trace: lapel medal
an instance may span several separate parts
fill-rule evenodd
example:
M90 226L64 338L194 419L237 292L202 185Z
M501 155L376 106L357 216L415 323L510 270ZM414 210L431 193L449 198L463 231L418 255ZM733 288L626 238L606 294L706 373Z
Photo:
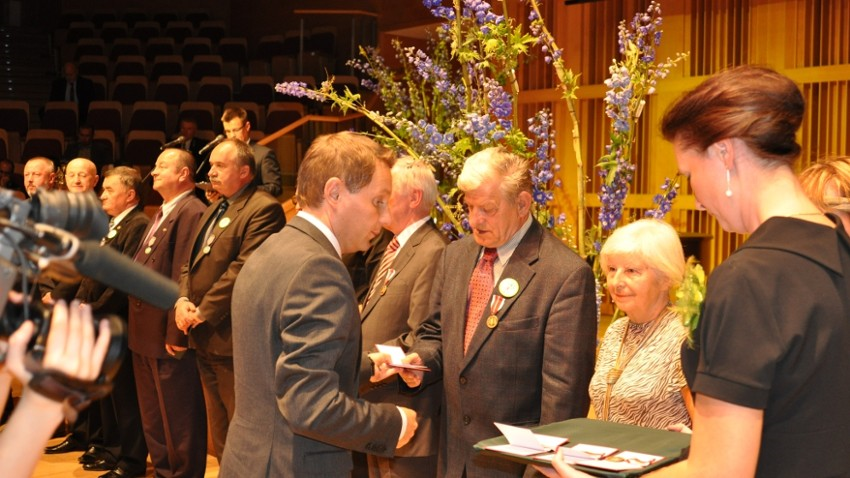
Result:
M384 284L383 285L380 291L380 296L383 296L387 292L388 286L390 282L396 273L397 272L393 269L389 269L385 278Z
M506 298L510 298L514 296L518 293L519 289L519 284L515 279L511 278L506 278L501 281L499 285L499 290L500 294Z
M497 314L501 309L505 302L505 298L499 295L494 294L491 300L490 308L492 312L486 320L486 324L488 328L493 329L498 326L499 320Z
M153 249L149 246L145 248L144 252L149 255Z
M111 239L115 237L117 235L117 231L116 229L112 229L108 232L107 237L107 238Z
M218 227L222 229L226 228L231 222L231 219L227 217L225 217L221 219L218 224Z

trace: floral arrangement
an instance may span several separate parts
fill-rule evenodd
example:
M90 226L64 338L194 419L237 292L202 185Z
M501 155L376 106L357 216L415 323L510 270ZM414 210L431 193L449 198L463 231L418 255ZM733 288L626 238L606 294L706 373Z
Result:
M383 100L383 112L367 107L361 95L347 90L340 91L333 88L333 77L312 90L302 83L288 82L277 85L277 91L289 95L330 102L344 113L351 111L362 113L377 126L374 137L380 142L432 165L439 182L440 195L433 215L443 231L451 237L460 237L471 230L455 183L466 158L477 151L500 144L528 161L533 180L533 215L541 223L563 238L569 235L565 225L566 215L555 211L553 190L562 186L557 176L560 167L556 161L552 114L546 108L525 119L519 117L517 103L519 91L515 70L533 48L539 48L547 62L556 66L566 98L575 98L575 76L563 67L561 53L539 16L538 0L526 0L531 7L530 24L527 28L512 18L494 13L490 4L482 0L452 0L452 6L445 6L441 0L423 0L423 5L444 22L429 43L428 51L393 43L394 54L402 66L400 71L392 70L378 51L371 48L361 48L361 57L348 63L368 77L361 83Z
M666 77L671 67L685 58L688 54L680 53L661 62L656 60L656 49L660 44L662 36L662 21L660 5L654 1L649 4L646 11L637 13L627 27L625 20L620 22L618 29L620 60L614 60L609 68L610 77L604 81L608 89L604 99L606 116L611 119L610 132L610 141L606 148L606 154L597 160L598 173L603 180L599 194L601 205L598 225L588 231L588 241L594 245L594 253L598 253L605 239L617 226L621 219L625 201L635 168L631 153L635 141L638 122L646 104L647 97L655 92L658 81ZM661 219L669 212L672 201L678 193L678 176L675 180L667 179L661 187L662 193L655 197L656 209L649 211L646 215Z
M685 277L682 283L675 293L676 297L676 301L674 305L674 309L682 318L683 324L688 331L687 339L688 343L691 348L695 347L694 337L695 331L698 325L702 310L702 305L705 297L706 287L706 275L701 265L696 261L694 257L690 257L687 262Z

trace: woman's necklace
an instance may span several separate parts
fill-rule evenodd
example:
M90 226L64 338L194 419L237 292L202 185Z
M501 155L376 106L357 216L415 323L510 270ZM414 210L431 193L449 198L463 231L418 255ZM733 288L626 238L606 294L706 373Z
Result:
M629 323L627 323L622 337L616 361L614 366L608 373L606 377L607 386L601 419L607 421L609 416L610 398L613 387L622 375L623 371L630 361L648 340L652 337L662 321L662 318L668 313L670 304L664 307L659 315L651 324L640 339L634 348L625 354L623 354L624 345L626 341L629 331Z

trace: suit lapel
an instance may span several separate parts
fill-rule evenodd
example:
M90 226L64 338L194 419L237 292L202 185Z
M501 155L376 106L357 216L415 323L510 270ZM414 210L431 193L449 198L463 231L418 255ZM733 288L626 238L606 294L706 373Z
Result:
M429 231L433 227L430 223L426 223L414 232L399 251L393 262L393 269L397 275L405 268L415 254L417 248ZM364 320L375 306L381 299L384 296L378 292L368 302L361 314L361 320ZM387 285L387 289L392 286L392 279ZM375 278L371 278L370 285Z
M504 302L496 315L498 319L497 325L492 328L487 325L487 318L491 313L490 305L485 310L485 315L481 319L474 333L463 362L464 367L468 364L504 320L510 320L507 315L513 305L526 290L529 283L535 274L531 266L538 258L542 229L534 220L531 227L518 245L502 273L498 282L494 284L493 294L503 298ZM517 293L510 297L500 293L500 283L510 279L515 280L519 286Z
M333 245L323 233L318 228L302 217L296 216L290 221L288 221L285 227L291 227L300 231L311 238L318 243L330 254L339 259L339 255Z
M252 196L256 190L252 188L247 190L238 198L230 204L222 217L218 220L218 224L214 225L210 238L206 244L201 244L192 259L191 269L195 268L202 258L207 255L202 250L207 246L214 248L215 244L221 237L229 232L241 212L246 206L248 201ZM199 235L204 234L210 218L215 212L220 203L216 202L214 207L208 207L200 221L201 228L198 232Z

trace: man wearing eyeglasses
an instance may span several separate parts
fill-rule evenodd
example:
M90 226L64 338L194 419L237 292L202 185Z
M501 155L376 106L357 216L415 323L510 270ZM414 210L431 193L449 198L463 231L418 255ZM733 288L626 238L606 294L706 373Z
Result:
M276 197L282 193L282 187L280 166L274 153L271 149L255 142L250 139L251 123L247 119L247 112L242 108L226 108L221 118L225 135L229 138L234 138L248 143L253 150L256 167L254 182L258 189L263 190Z

